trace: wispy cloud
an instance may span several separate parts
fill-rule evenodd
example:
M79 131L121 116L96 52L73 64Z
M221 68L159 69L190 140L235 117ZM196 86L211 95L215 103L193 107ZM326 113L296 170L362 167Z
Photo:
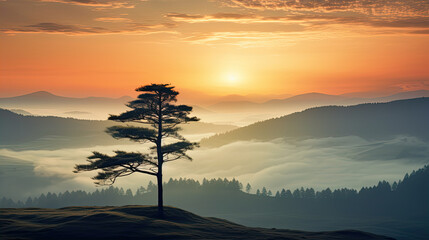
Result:
M132 22L132 20L128 18L118 17L100 17L95 19L96 21L107 22L117 23L118 22Z
M53 34L76 35L92 35L115 34L147 34L159 32L166 32L165 29L172 26L168 24L156 24L152 25L140 24L133 24L132 26L119 29L109 29L102 27L96 27L80 25L68 25L53 23L47 22L49 23L40 23L21 27L0 29L0 33L1 32L9 34L24 33L46 33Z
M219 13L208 15L191 14L177 13L169 13L164 16L174 21L194 23L203 22L225 22L248 23L280 23L301 22L299 23L310 21L338 21L345 22L349 19L359 19L356 17L346 17L326 15L308 15L298 14L279 16L265 16L253 14L246 14L224 13Z
M135 6L132 2L125 0L39 0L42 2L49 2L60 3L77 5L94 7L101 8L134 8Z
M34 14L38 17L30 17L24 21L7 22L0 31L12 35L22 33L34 33L76 35L129 34L148 34L161 32L180 33L175 40L191 43L206 44L232 44L244 47L259 46L274 46L289 45L295 42L307 39L324 39L337 36L344 37L355 35L397 34L420 35L429 34L429 2L421 0L398 0L394 1L380 0L335 0L331 1L309 0L205 0L209 4L207 9L187 8L190 12L174 12L183 8L178 1L168 1L168 8L165 0L160 3L155 1L127 0L18 0L22 2L20 6L33 4L35 8L51 13L50 17ZM59 6L63 9L70 9L70 16L59 15L55 12ZM5 7L9 6L13 9L16 0L3 3ZM140 24L144 15L149 24ZM93 9L103 9L107 11L93 11ZM89 7L72 7L72 5ZM135 13L141 11L141 16Z
M298 11L325 12L343 11L364 13L369 15L404 16L427 16L429 8L429 2L425 0L397 0L393 1L385 0L328 0L330 1L324 0L221 0L219 1L230 6L241 7L256 9L266 9L277 10Z
M298 23L310 27L325 25L341 24L354 25L363 25L375 27L406 28L414 28L409 32L413 34L416 30L421 30L417 33L423 34L426 32L421 29L415 29L418 28L423 28L423 30L428 30L425 28L429 28L429 17L415 17L395 19L385 18L369 18L361 15L341 16L337 15L305 14L296 14L281 16L265 16L253 14L243 14L219 13L208 15L189 14L179 13L169 13L164 16L178 22L196 23L207 22L231 22L244 24L251 23Z
M219 13L211 15L188 14L180 13L168 13L164 16L172 20L176 21L192 23L205 22L232 22L243 23L262 22L268 20L261 16L244 14L226 13Z
M290 45L295 44L297 40L302 39L307 37L299 33L288 32L284 32L278 31L279 32L243 31L237 31L235 32L221 32L199 33L193 33L192 35L184 37L182 40L186 42L209 45L221 44L236 45L242 47L253 47L270 45L277 46L286 45Z

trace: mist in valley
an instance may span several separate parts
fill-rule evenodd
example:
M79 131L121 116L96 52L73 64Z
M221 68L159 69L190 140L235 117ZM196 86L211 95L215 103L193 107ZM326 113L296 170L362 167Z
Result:
M200 148L190 153L193 161L185 161L173 162L165 166L165 173L168 178L190 178L201 181L205 178L235 178L244 183L250 183L253 187L253 193L259 188L266 187L274 191L284 189L293 189L301 187L311 187L319 190L327 188L351 188L358 189L362 187L376 185L379 181L384 180L393 182L399 180L406 173L424 166L429 158L429 143L414 137L400 136L391 139L380 141L370 141L358 137L351 136L347 137L303 140L281 139L265 142L250 141L233 143L217 148ZM96 190L95 186L90 178L95 173L88 173L76 174L72 172L74 165L85 161L92 151L105 152L111 154L113 150L144 151L145 147L139 144L129 144L125 145L100 146L88 148L72 148L53 150L37 150L15 151L8 149L0 149L0 156L2 167L1 175L2 180L1 195L23 200L29 196L34 196L44 192L62 192L66 190ZM119 179L115 185L124 188L136 189L154 180L148 176L135 174L127 178ZM195 140L202 136L190 136L189 139ZM4 161L8 159L15 159L15 161Z

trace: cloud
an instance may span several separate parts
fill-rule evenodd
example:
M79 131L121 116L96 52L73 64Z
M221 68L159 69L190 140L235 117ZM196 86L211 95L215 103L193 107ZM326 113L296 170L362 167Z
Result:
M297 23L305 26L309 29L319 26L326 25L336 25L340 24L345 25L361 25L379 28L412 28L409 33L416 33L424 34L429 26L429 17L415 17L395 19L385 18L370 18L363 16L348 16L311 14L291 14L283 16L266 16L250 14L219 13L208 15L191 14L177 13L169 13L164 16L178 22L196 23L207 22L231 22L243 24L254 23L285 23L283 24ZM423 30L415 30L419 28L423 28Z
M132 0L41 0L33 1L21 0L20 6L26 6L25 10L35 14L23 21L9 20L16 18L5 16L6 21L0 31L10 35L26 33L34 33L72 35L140 34L144 35L156 33L182 33L173 39L188 43L209 45L224 44L245 47L269 47L288 46L307 39L315 40L339 37L370 35L420 35L429 34L429 18L427 14L427 5L420 1L411 0L412 4L406 7L403 1L396 1L392 3L386 1L374 0L371 9L385 9L380 6L395 6L399 14L381 15L376 11L371 12L358 10L370 5L367 1L352 0L348 1L336 1L305 0L301 1L255 0L226 0L208 1L204 10L198 5L186 8L191 13L172 12L183 8L178 1L169 1L165 2ZM150 24L139 24L139 15L133 14L137 11L150 21ZM19 0L5 2L3 8L7 10L9 6L12 11ZM116 9L109 12L92 11L95 9ZM58 9L62 9L70 14L58 15ZM171 42L171 38L166 38L156 42ZM89 7L73 7L69 5L87 6ZM226 4L235 8L227 7L218 3ZM45 12L44 17L36 12ZM201 26L207 23L211 26Z
M161 29L172 28L171 24L156 24L152 25L142 24L133 24L129 27L125 27L120 29L109 29L101 27L96 27L80 25L68 25L46 22L48 23L41 23L20 27L8 28L0 29L0 33L1 32L9 34L24 33L46 33L53 34L76 35L94 35L117 34L146 34L168 32Z
M429 29L425 29L421 30L414 30L409 33L416 34L420 34L424 35L425 34L429 34Z
M426 28L425 30L429 29L429 17L410 17L412 18L391 19L385 19L387 20L381 19L375 19L371 21L368 21L369 25L376 27L383 27L404 28Z
M102 17L94 19L97 21L106 22L110 22L114 23L119 22L132 22L132 20L127 18L119 17Z
M403 178L404 174L421 167L429 162L429 144L413 137L399 137L386 140L370 141L357 137L350 136L337 138L311 139L302 141L288 140L277 140L269 142L239 142L212 149L199 149L189 152L194 161L179 160L165 165L165 179L183 177L201 180L205 178L235 178L245 183L249 182L255 190L264 186L276 191L281 188L294 189L303 186L317 189L346 187L359 189L363 186L371 186L377 184L381 180L396 181ZM25 160L35 165L35 174L46 179L56 179L42 188L32 189L32 193L36 194L42 191L64 191L68 189L81 189L92 190L94 186L90 177L96 174L91 172L78 174L71 173L75 164L84 163L86 158L93 151L98 151L109 154L114 150L136 151L145 147L133 145L108 146L89 148L51 150L14 151L0 148L0 158L9 158ZM134 189L156 179L140 173L131 176L119 179L116 186ZM11 178L5 181L14 181L13 171L20 170L16 167L9 172Z
M278 31L272 32L250 31L236 31L234 32L221 32L199 33L194 33L193 35L187 36L182 39L183 41L198 44L204 44L208 45L217 44L223 44L236 45L242 47L254 47L266 45L271 45L275 46L284 45L289 45L294 44L301 39L307 37L299 33L294 32Z
M413 81L402 81L394 86L401 90L399 91L415 91L425 89L429 89L429 79L416 79ZM425 34L429 34L429 30L428 32Z
M429 24L429 2L422 0L399 0L395 1L379 0L350 0L346 1L340 0L331 0L327 1L315 0L224 0L220 2L227 6L262 10L256 15L251 15L231 16L219 14L200 16L194 16L178 15L169 15L173 20L178 21L196 22L201 21L229 21L239 23L288 23L295 22L307 27L305 29L315 30L323 26L325 31L330 31L326 27L331 27L335 29L342 26L350 30L350 26L355 26L372 27L366 31L367 34L428 34ZM273 11L280 16L265 16L262 14L273 14ZM365 33L361 28L354 32Z
M59 33L76 34L88 34L105 33L110 32L106 29L101 27L90 27L74 25L66 25L54 23L37 23L39 24L28 25L22 28L20 28L12 29L12 31L29 33L34 32Z
M283 10L288 11L300 11L323 12L328 12L343 11L363 13L368 15L401 16L427 16L429 8L429 3L425 0L397 0L393 1L385 0L346 0L348 1L340 0L221 0L220 2L230 6L258 9Z
M370 28L366 25L358 25L356 24L352 26L333 24L332 28L329 24L323 23L315 23L310 26L300 26L285 26L282 30L268 31L257 30L255 31L241 31L237 30L224 32L225 31L195 32L185 34L178 40L195 44L212 45L216 45L220 44L237 46L245 48L290 46L308 40L315 40L334 39L340 35L343 37L350 37L359 36L360 34L371 35L405 35L414 34L415 29L403 28Z
M172 20L176 21L193 23L202 22L225 22L248 23L278 23L299 22L310 21L333 20L333 21L347 19L343 17L338 17L326 15L325 16L319 15L299 15L277 16L265 16L253 14L246 14L224 13L219 13L208 15L191 14L175 13L169 13L164 16Z
M234 22L243 23L260 22L264 21L264 18L260 16L254 15L241 14L229 13L219 13L211 15L188 14L178 13L168 13L164 16L172 20L176 21L192 23L203 22Z
M196 160L191 163L173 163L166 167L168 173L176 175L184 175L200 179L204 177L238 178L242 182L250 182L255 189L264 186L274 190L284 188L313 187L317 189L346 187L359 189L363 186L372 186L381 180L396 181L402 178L405 173L421 167L429 162L429 147L427 143L412 137L399 137L392 139L380 141L368 141L355 136L337 138L311 139L303 141L284 140L277 140L269 142L238 142L214 149L200 149L192 152L191 156Z
M129 1L123 0L39 0L42 2L46 2L61 3L68 4L85 6L96 7L100 9L107 8L134 8L135 6L134 4Z

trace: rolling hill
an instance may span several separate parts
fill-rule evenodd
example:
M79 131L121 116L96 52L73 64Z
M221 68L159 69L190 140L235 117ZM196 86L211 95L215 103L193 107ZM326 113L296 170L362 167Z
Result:
M281 117L267 120L253 124L205 139L201 141L201 146L214 147L221 146L232 142L239 141L255 140L260 141L267 141L279 138L292 138L297 139L334 137L349 136L357 136L368 139L378 139L400 135L414 136L423 139L429 139L429 98L418 98L414 99L401 100L385 103L378 103L362 104L351 106L329 106L313 108Z
M217 218L202 217L180 209L166 206L164 218L160 218L157 213L157 208L149 206L125 206L123 207L70 207L58 209L0 209L0 238L5 239L281 239L296 240L300 239L329 240L343 239L352 240L364 240L393 239L391 238L354 230L348 230L325 232L309 232L289 230L258 228L247 227Z
M90 120L86 120L48 116L25 116L14 113L8 110L0 109L0 148L23 149L56 149L66 147L85 147L99 145L113 145L118 144L118 140L112 138L104 132L107 127L121 124L113 121ZM181 134L203 134L224 132L237 127L230 125L218 125L209 123L197 122L188 124L182 126ZM129 141L123 140L119 140L122 143L129 143Z

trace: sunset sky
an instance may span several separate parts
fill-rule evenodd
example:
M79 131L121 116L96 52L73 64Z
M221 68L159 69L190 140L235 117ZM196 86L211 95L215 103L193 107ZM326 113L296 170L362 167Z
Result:
M391 91L429 89L429 1L422 0L201 0L0 0L0 97L7 97L43 90L66 96L104 96L117 97L134 94L133 90L139 85L162 82L171 83L184 91L216 95L239 94L297 94L309 92L319 92L331 94L366 91Z

